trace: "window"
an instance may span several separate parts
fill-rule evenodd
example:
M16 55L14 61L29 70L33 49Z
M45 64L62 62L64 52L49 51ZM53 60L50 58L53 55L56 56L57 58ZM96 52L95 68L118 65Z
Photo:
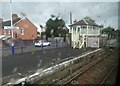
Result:
M83 28L87 28L87 26L83 26Z
M93 34L98 34L98 28L93 27Z
M82 28L81 31L82 34L86 34L87 32L88 31L84 28Z
M21 35L24 35L24 29L21 29Z
M81 28L85 28L84 29L88 27L86 26L81 26Z
M78 27L78 33L80 33L80 27Z
M92 25L91 27L90 25L89 28L93 29Z
M92 28L88 28L88 34L92 34Z
M87 34L87 26L81 26L81 34Z

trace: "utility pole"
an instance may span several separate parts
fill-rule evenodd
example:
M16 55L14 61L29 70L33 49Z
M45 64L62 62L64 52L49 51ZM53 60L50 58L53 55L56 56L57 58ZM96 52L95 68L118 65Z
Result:
M40 24L41 30L41 36L42 38L41 43L42 41L41 47L43 50L43 33L42 35L43 30L43 26L41 25Z
M12 55L14 55L14 43L13 39L14 37L12 28L13 28L12 15L12 0L10 0L10 11L11 23L11 27L12 35L11 33L12 37Z
M70 11L70 24L72 24L72 13Z
M70 32L69 35L70 46L72 46L72 36L71 38L72 34ZM72 13L70 11L70 24L72 24ZM70 27L70 30L72 30L72 27Z

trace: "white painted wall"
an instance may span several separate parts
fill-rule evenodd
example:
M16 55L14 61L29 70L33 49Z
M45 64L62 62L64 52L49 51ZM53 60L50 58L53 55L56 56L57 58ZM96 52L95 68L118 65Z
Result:
M71 36L72 40L72 43L74 41L78 41L79 39L79 35L87 34L86 35L88 36L87 41L86 45L87 44L86 46L89 47L99 47L99 37L96 37L100 35L100 28L99 27L87 26L83 25L87 28L83 28L83 26L75 26L73 30L73 26L72 29L72 38ZM80 28L80 30L77 29ZM91 35L92 37L90 37ZM93 36L94 36L95 37L93 37Z
M99 37L88 37L87 40L87 47L99 47Z
M72 34L72 41L78 41L79 39L79 34Z

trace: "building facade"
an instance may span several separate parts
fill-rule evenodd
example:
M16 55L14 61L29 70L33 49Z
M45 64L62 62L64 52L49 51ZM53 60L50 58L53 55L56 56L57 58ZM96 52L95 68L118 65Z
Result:
M71 46L75 48L75 47L79 47L80 44L83 44L84 47L100 47L99 40L100 42L100 30L101 30L100 26L95 23L95 20L94 20L89 17L84 17L83 19L77 22L74 22L74 24L70 25L71 41L72 42ZM83 36L84 34L84 38L83 40ZM83 42L85 43L82 43Z
M16 40L18 39L27 40L32 40L37 38L37 27L27 18L26 17L21 19L22 18L17 18L19 17L15 14L12 15L13 21L12 20L13 24L13 28L11 29L10 30L11 26L11 21L10 20L8 21L3 21L1 18L0 23L1 24L0 31L0 35L9 36L11 36L13 31L13 38Z

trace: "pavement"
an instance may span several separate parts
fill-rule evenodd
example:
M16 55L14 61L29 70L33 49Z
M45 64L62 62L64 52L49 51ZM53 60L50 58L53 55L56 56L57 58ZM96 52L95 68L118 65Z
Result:
M35 71L38 69L46 68L47 67L51 66L55 64L56 59L59 59L59 62L64 61L64 59L72 57L72 58L76 58L75 57L80 55L85 52L92 51L90 50L95 50L95 48L91 48L79 49L74 49L68 46L66 46L64 47L52 48L40 50L38 50L30 52L26 52L13 55L6 56L2 58L2 77L5 77L10 76L15 74L20 73L25 76L25 75Z

